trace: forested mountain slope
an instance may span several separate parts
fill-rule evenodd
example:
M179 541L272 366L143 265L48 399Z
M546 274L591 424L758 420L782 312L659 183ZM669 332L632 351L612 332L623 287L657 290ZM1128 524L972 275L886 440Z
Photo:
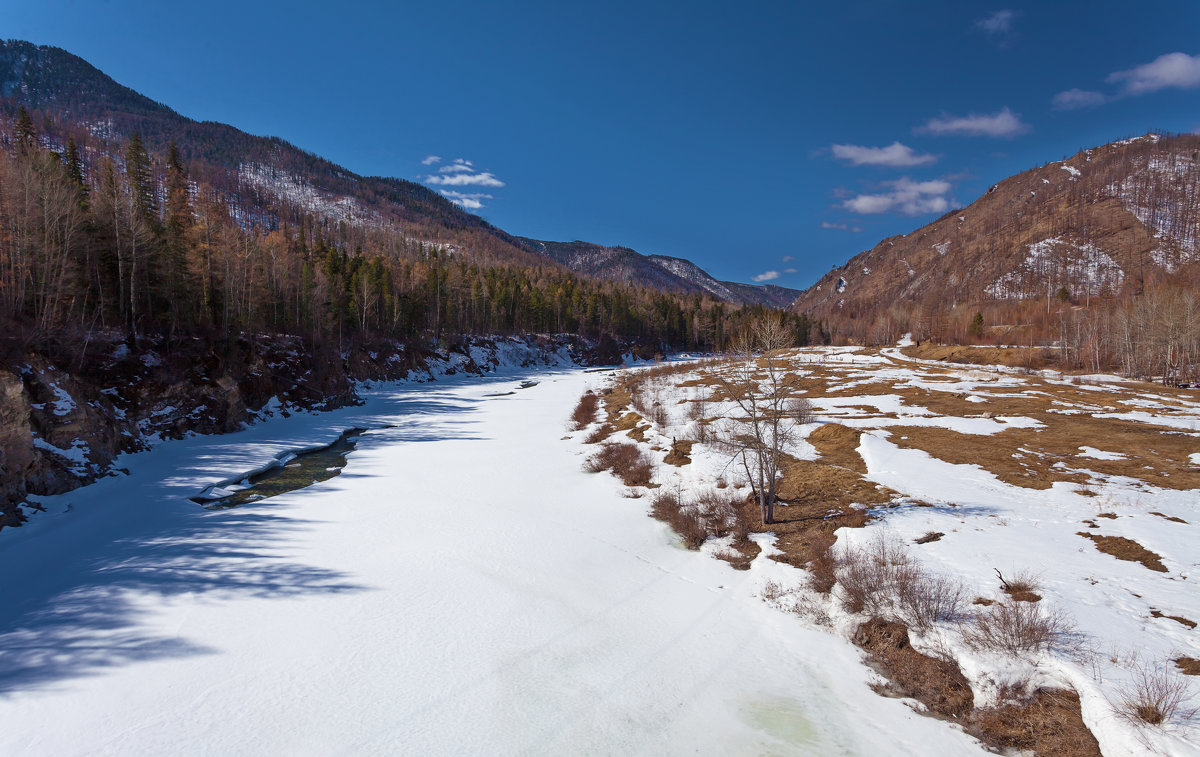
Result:
M1092 298L1113 298L1171 282L1194 285L1200 268L1200 136L1149 134L1082 151L1067 160L1049 163L1001 181L970 205L910 233L886 239L825 275L794 304L796 311L827 319L842 333L867 338L891 331L891 324L927 322L960 306L985 309L1011 303L1053 300L1086 305Z

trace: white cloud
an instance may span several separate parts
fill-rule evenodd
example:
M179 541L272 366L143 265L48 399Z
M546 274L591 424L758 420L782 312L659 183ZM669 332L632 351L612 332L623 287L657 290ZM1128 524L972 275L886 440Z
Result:
M456 162L452 164L440 167L437 172L441 173L470 172L474 172L474 170L470 164Z
M483 208L484 206L481 200L486 199L494 199L493 195L484 193L463 193L451 190L439 190L441 194L465 209L470 210L477 210Z
M1020 13L1010 9L1003 9L994 12L983 18L976 21L974 27L992 36L999 36L1006 35L1012 31L1014 21Z
M861 194L844 201L842 207L852 212L862 214L876 214L890 212L896 212L908 215L920 215L934 213L943 213L949 210L951 202L947 195L952 188L951 182L943 180L935 180L915 182L906 177L897 180L883 183L890 191L873 194Z
M1074 88L1056 94L1052 100L1052 107L1056 110L1070 110L1097 106L1106 102L1109 98L1101 92L1089 91Z
M1200 87L1200 55L1191 56L1181 52L1176 52L1163 55L1151 62L1128 70L1115 72L1106 79L1110 83L1123 85L1123 94L1134 95L1147 93L1169 88L1187 88Z
M786 255L781 258L781 261L785 263L791 262L794 258L794 257L790 255Z
M753 281L758 282L764 282L778 279L781 275L779 271L775 270L769 270L752 277Z
M428 155L421 161L422 165L428 166L433 165L441 161L443 159L439 156L435 155Z
M491 172L471 173L460 172L449 175L432 175L425 178L427 183L440 186L471 186L494 187L502 187L506 185Z
M872 147L843 144L832 144L832 152L836 158L848 161L852 165L869 165L893 167L908 167L936 162L937 157L931 154L918 154L911 148L897 141L885 147Z
M797 269L793 268L785 268L783 272L783 273L790 274L794 274L798 272Z
M1028 131L1030 127L1021 121L1019 115L1012 112L1007 106L995 114L971 114L961 117L945 115L932 119L915 131L936 135L954 135L1000 137L1011 137Z
M822 229L839 230L857 233L863 231L862 227L858 226L854 226L844 223L836 223L824 221L820 224Z

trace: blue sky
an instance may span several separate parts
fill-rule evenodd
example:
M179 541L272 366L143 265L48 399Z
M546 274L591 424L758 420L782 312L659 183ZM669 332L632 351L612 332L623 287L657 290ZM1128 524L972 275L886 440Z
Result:
M511 233L551 240L581 239L692 259L719 278L803 287L882 237L911 230L978 197L992 182L1090 146L1153 130L1200 130L1200 2L908 2L899 0L835 3L473 2L138 2L131 0L0 0L0 36L62 47L85 58L117 80L194 118L223 121L253 133L277 135L361 173L425 181Z

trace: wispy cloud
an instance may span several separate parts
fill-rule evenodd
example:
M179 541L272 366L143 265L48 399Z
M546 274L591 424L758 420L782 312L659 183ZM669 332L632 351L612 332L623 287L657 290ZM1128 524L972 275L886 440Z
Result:
M1056 110L1071 110L1098 106L1108 101L1109 97L1100 92L1074 88L1056 94L1052 100L1052 107Z
M443 166L438 169L438 173L474 172L473 162L458 158L450 164Z
M782 262L786 263L790 262L795 259L794 258L794 257L790 255L786 255L781 258Z
M493 195L482 192L461 191L446 188L502 188L506 184L491 172L477 169L473 161L462 158L457 158L452 161L437 168L435 173L424 175L424 183L438 188L439 193L464 209L474 211L484 207L483 201L495 199ZM429 155L421 163L427 166L433 166L444 160L439 156Z
M1012 137L1029 131L1030 127L1020 120L1019 114L1013 113L1007 106L995 114L969 114L965 116L952 116L945 114L931 120L915 130L919 133L925 133L940 136L949 135L1000 137Z
M463 193L452 190L439 190L441 194L449 199L456 204L468 210L477 210L483 208L484 204L481 201L485 199L489 200L494 199L493 195L484 193Z
M776 270L769 270L752 277L753 281L760 283L777 279L781 276L780 272Z
M848 232L857 233L863 231L862 227L845 223L839 223L824 221L820 225L821 229L848 231Z
M1200 55L1189 55L1180 51L1163 55L1150 62L1129 69L1110 73L1105 82L1114 86L1116 91L1109 93L1075 88L1058 93L1052 99L1052 107L1057 110L1069 110L1096 106L1126 97L1142 95L1168 89L1188 89L1200 87Z
M1189 88L1200 87L1200 55L1193 56L1180 52L1164 54L1153 61L1128 70L1115 72L1106 79L1108 83L1121 85L1123 95L1138 95L1170 88Z
M1020 16L1020 12L1009 9L1000 9L976 21L973 25L975 29L983 31L994 43L1002 47L1006 46L1013 40L1015 20Z
M834 156L855 166L864 165L895 167L908 167L933 163L937 161L937 157L931 154L920 154L896 140L890 145L883 147L874 147L844 144L834 144L831 149Z
M458 172L442 175L431 175L426 177L426 182L433 185L442 186L452 186L461 187L470 186L491 187L495 188L504 187L505 183L498 179L492 172L469 172L474 170L469 168L467 172Z
M877 214L893 212L909 215L921 215L935 213L943 213L951 207L951 201L947 196L952 188L951 182L943 180L935 180L916 182L905 176L895 181L886 182L882 185L890 191L871 194L860 194L842 202L841 207L854 213L863 214Z

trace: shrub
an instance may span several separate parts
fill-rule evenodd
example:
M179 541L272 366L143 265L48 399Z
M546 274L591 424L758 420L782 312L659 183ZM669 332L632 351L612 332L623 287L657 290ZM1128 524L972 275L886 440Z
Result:
M899 586L897 602L904 620L912 627L926 632L939 622L953 622L962 618L966 600L965 590L960 582L944 576L932 575L920 570L916 578Z
M708 534L703 517L695 507L683 505L676 494L662 490L654 496L651 505L651 516L668 524L680 537L686 548L696 550L706 541Z
M620 478L626 486L644 486L650 483L653 471L653 462L649 456L635 445L622 443L612 443L603 445L585 464L585 470L596 473L608 470Z
M1196 710L1185 710L1184 705L1192 695L1190 684L1180 676L1171 672L1165 664L1156 666L1146 664L1135 668L1133 677L1120 692L1119 712L1128 719L1152 725L1162 725L1177 721L1189 721L1197 715Z
M585 444L595 444L603 441L609 437L615 430L610 424L604 423L588 434L584 439Z
M1069 617L1060 611L1043 611L1038 604L1014 601L1005 601L992 604L984 611L975 614L973 621L964 632L964 638L970 646L980 650L1018 654L1024 652L1039 652L1066 645L1074 634L1074 626Z
M886 616L901 593L909 590L908 585L920 577L920 570L901 543L881 532L873 542L864 547L846 546L835 553L835 571L842 604L849 612L866 614L877 617Z
M582 429L594 421L599 403L599 398L590 389L580 397L571 417L574 425L573 430L577 431Z

